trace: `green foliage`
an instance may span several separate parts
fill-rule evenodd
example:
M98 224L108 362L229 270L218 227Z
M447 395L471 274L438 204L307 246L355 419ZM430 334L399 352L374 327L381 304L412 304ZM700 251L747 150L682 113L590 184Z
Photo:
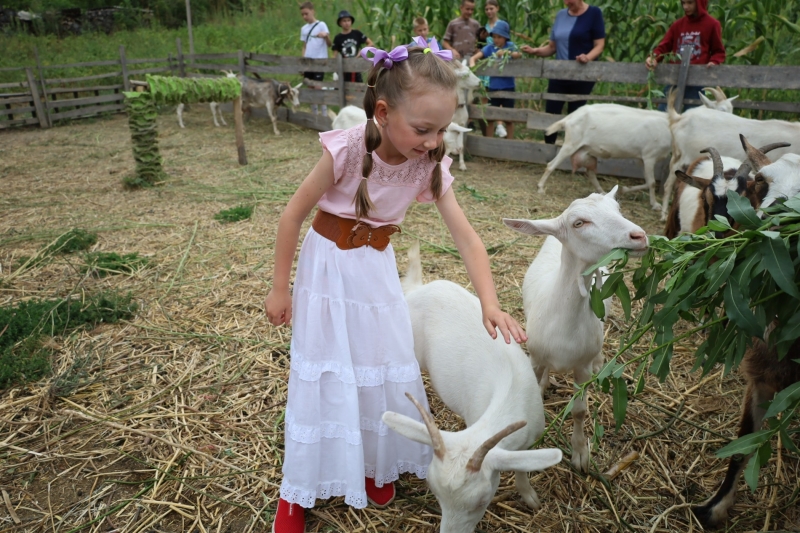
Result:
M71 253L88 249L97 242L97 235L98 234L77 228L74 228L60 236L53 244L48 247L53 253Z
M176 105L180 103L190 104L195 103L220 102L232 101L241 95L241 85L238 79L226 77L216 78L184 78L147 75L146 79L149 86L149 91L156 105Z
M96 252L86 254L86 265L83 271L89 271L93 274L102 277L113 274L121 274L119 273L131 274L140 269L146 267L149 263L149 258L141 256L136 252L122 255L112 252Z
M49 361L51 350L44 341L49 336L63 335L80 327L104 322L113 323L132 317L137 308L130 295L122 296L115 293L103 293L82 301L69 299L47 300L31 300L12 307L0 307L0 358L0 389L41 378L49 371Z
M753 337L762 338L768 326L775 326L766 340L782 359L792 344L800 337L800 271L800 197L764 209L764 219L759 218L747 200L730 191L728 197L728 210L740 227L734 231L724 217L718 217L695 233L670 240L657 236L650 236L651 246L641 265L633 271L634 298L643 302L642 309L622 338L617 354L605 364L595 379L605 391L612 389L613 411L618 426L624 420L628 396L626 382L617 379L628 366L637 365L636 376L652 356L649 370L663 380L668 376L673 343L703 330L706 338L695 353L695 367L705 375L718 365L723 365L727 374L739 365ZM751 488L755 490L759 468L769 460L772 451L770 440L779 433L785 446L794 448L788 430L800 410L800 382L777 394L767 411L768 428L735 440L717 453L720 457L754 453L745 471L745 477ZM611 253L591 269L618 261L601 291L593 289L600 299L614 294L631 297L622 275L624 264L618 253ZM653 334L650 350L625 362L618 358L647 333ZM680 334L676 329L682 319L698 326ZM729 237L715 238L713 232L732 232ZM778 322L769 317L782 317Z
M135 176L124 178L124 184L129 188L151 187L164 180L166 176L162 169L162 159L158 150L157 135L158 134L156 121L157 115L157 110L153 96L147 92L125 92L126 104L131 134L133 154L136 165Z
M214 215L214 219L223 222L237 222L243 220L249 219L252 215L254 209L254 205L240 205L235 207L221 211Z

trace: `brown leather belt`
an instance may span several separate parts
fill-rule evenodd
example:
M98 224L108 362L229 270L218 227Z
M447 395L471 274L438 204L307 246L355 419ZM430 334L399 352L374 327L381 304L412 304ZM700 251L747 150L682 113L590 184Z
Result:
M312 224L313 229L322 236L336 243L337 247L343 250L348 250L367 245L383 252L390 242L390 235L401 231L399 226L391 224L374 228L363 222L359 222L353 219L343 218L318 209Z

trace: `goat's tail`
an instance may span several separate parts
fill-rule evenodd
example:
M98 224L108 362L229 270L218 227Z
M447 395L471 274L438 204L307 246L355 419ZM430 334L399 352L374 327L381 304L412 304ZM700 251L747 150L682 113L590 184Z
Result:
M566 122L570 115L556 122L548 127L545 132L546 135L551 135L557 132L565 130Z
M327 111L327 116L329 117L331 121L334 121L337 117L337 113L332 110L329 107Z
M675 102L677 95L677 90L674 88L670 90L668 97L668 103L667 108L669 124L672 125L680 119L681 115L676 111L675 106Z
M422 267L421 262L419 241L417 241L408 249L408 265L406 275L402 278L401 283L404 294L407 294L423 285Z

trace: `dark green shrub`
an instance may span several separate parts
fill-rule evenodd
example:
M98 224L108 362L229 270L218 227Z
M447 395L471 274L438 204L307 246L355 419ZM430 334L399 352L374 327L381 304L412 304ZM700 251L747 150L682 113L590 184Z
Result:
M233 208L221 211L214 216L214 219L223 222L235 222L251 218L254 209L254 205L240 205Z

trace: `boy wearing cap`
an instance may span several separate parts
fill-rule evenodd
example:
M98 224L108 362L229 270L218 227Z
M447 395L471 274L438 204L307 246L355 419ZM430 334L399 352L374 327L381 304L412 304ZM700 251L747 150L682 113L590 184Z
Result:
M344 58L349 58L356 57L362 45L373 46L372 41L361 32L352 28L354 21L354 17L346 10L341 10L338 16L337 25L342 28L342 32L335 36L331 47L334 53L335 58L339 53ZM355 73L349 72L344 74L346 82L362 82L362 78L361 73Z
M479 59L495 57L500 58L507 54L512 58L520 58L521 54L514 43L510 39L510 27L506 21L498 20L491 31L492 44L488 44L470 58L469 64L472 68ZM515 91L515 77L495 76L490 76L488 88L490 106L510 108L514 107L514 99L508 98L492 98L490 93L498 91ZM501 131L502 122L488 124L486 136L494 137L495 124L499 125L497 131ZM508 139L513 137L514 130L513 123L509 122L507 130Z

